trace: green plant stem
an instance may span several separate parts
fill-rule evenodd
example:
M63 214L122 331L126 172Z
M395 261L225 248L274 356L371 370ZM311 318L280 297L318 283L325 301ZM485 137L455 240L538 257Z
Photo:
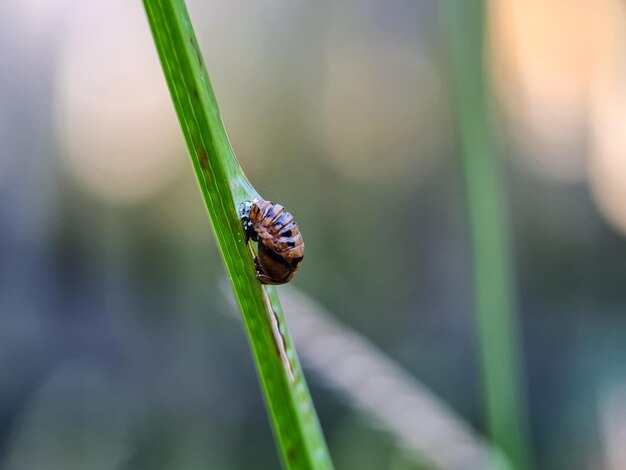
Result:
M511 459L518 469L529 468L529 448L525 408L525 386L522 376L521 360L511 252L509 247L504 185L495 140L490 121L488 89L484 69L484 6L482 0L447 0L445 12L452 55L453 72L459 119L466 191L473 253L476 315L479 340L484 401L488 431L491 438Z
M331 469L332 465L313 405L274 287L264 287L256 279L251 253L244 242L244 236L237 210L241 202L258 196L240 168L228 139L190 20L183 0L144 0L144 6L164 73L183 132L216 238L241 311L284 467L291 469Z

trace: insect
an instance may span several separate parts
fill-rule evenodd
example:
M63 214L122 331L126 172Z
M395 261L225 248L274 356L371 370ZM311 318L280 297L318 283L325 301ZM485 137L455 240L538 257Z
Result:
M292 215L279 204L274 204L261 198L256 198L252 201L244 201L240 207L240 216L246 236L246 244L251 240L258 242L258 254L254 260L257 271L257 279L263 284L283 284L288 282L293 278L304 255L304 245L302 236Z

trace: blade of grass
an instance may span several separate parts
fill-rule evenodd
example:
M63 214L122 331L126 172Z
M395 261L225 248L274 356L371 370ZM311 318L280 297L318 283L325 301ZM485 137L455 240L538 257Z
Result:
M484 69L484 5L482 0L446 0L444 14L447 24L452 56L453 78L457 101L468 211L473 250L476 315L480 349L484 404L489 435L493 442L505 452L519 469L529 468L530 462L525 406L524 382L522 378L517 312L515 307L512 257L507 237L508 231L505 215L505 195L494 135L490 123L488 90Z
M183 0L143 0L154 40L178 118L180 122L215 235L243 317L283 464L288 469L331 469L332 465L307 386L274 287L264 287L257 281L251 255L244 243L244 236L237 212L240 203L258 196L237 162L227 136L189 17Z

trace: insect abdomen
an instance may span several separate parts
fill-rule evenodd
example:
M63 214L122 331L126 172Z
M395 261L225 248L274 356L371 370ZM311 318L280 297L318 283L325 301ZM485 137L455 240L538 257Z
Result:
M293 278L304 255L304 243L297 224L290 213L285 212L283 206L258 198L252 201L244 201L240 207L240 217L246 236L245 240L247 244L251 240L258 242L258 256L255 256L255 264L257 271L257 279L263 284L284 284Z
M250 213L250 218L253 224L254 230L259 238L259 242L271 249L286 259L293 259L302 258L304 253L304 245L302 237L297 224L289 212L285 212L283 207L278 204L275 205L268 201L262 200L255 200Z

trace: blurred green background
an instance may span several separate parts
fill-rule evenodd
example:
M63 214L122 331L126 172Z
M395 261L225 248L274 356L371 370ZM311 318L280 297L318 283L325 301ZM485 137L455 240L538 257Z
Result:
M4 0L0 7L0 469L275 469L279 464L250 354L229 290L140 2ZM245 172L265 198L286 206L298 218L308 252L294 284L381 349L481 432L485 431L473 313L472 257L447 31L437 1L187 1L229 135ZM626 12L619 0L487 1L487 60L501 161L505 171L507 217L512 237L531 438L536 469L626 468L626 147ZM414 469L391 435L327 385L319 373L307 377L337 469Z

